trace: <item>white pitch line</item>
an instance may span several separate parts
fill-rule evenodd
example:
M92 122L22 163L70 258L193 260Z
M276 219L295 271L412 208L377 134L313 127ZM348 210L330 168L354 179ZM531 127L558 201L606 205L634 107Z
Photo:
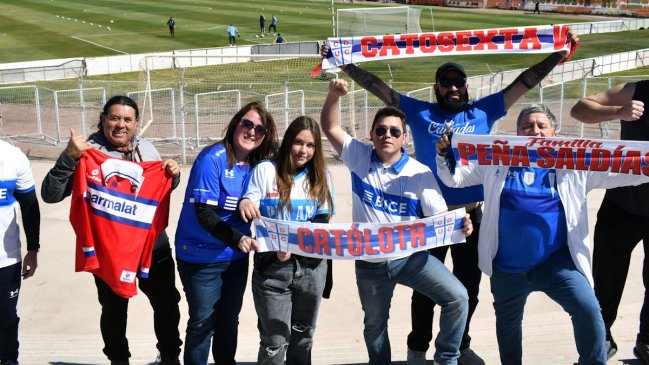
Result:
M125 52L109 47L103 45L87 40L81 38L76 36L70 36L73 38L84 42L89 43L96 46L107 49L123 54L127 54L129 53Z

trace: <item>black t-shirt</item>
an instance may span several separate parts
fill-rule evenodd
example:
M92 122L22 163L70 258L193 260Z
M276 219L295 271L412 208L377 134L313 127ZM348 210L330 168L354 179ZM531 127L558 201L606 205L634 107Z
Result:
M644 216L649 216L649 183L636 186L621 187L607 190L606 197L624 209L632 213ZM626 140L649 141L649 112L645 111L642 117L636 121L620 121L621 125L621 139ZM649 106L649 80L645 80L636 82L636 88L633 96L633 100L638 100L643 102Z

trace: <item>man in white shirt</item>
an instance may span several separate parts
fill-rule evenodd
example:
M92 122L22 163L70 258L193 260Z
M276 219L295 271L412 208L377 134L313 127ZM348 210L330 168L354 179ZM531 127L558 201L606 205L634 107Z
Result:
M339 98L347 93L347 83L341 79L335 79L330 82L328 95L322 110L321 126L329 141L351 172L353 191L353 221L358 222L383 222L387 223L407 221L447 211L447 207L431 170L408 155L403 147L405 143L405 114L394 107L387 107L377 111L370 134L373 146L368 145L350 136L341 128L338 118ZM378 257L374 260L356 260L356 276L360 299L365 314L364 323L364 336L369 355L369 364L391 364L391 354L387 325L392 294L397 283L410 287L433 299L441 306L440 331L436 341L435 364L455 365L460 354L459 349L468 313L468 294L457 278L437 259L423 250L403 257L389 259ZM470 234L472 228L467 214L464 229L465 234Z

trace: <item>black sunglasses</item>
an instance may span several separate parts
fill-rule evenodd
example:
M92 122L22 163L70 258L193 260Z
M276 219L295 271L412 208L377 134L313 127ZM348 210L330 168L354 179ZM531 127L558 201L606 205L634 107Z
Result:
M256 125L251 121L247 119L243 119L241 123L241 126L247 131L251 131L249 130L254 129L256 135L260 135L262 136L266 135L267 131L268 131L267 128L262 125Z
M383 126L379 126L375 128L375 132L374 133L379 137L386 135L389 130L390 135L394 138L400 138L403 132L399 129L395 127L389 128Z
M438 81L439 84L443 87L447 88L453 86L457 88L461 88L465 86L466 84L466 79L462 77L457 77L459 78L443 78Z

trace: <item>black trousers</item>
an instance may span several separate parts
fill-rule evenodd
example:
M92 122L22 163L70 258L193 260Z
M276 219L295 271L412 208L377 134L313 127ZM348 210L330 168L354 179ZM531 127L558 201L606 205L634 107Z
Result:
M482 275L478 265L478 253L477 248L482 212L481 207L477 207L470 212L470 217L473 223L473 232L467 239L466 243L445 246L429 250L430 253L443 263L450 247L453 264L453 273L467 290L469 298L469 309L467 321L460 348L464 349L470 347L471 338L469 334L470 321L478 303L479 287ZM434 310L436 303L428 297L413 290L411 305L411 321L412 329L407 339L408 349L426 352L432 339Z
M173 357L179 357L182 343L178 328L180 317L179 307L180 295L175 286L175 264L171 254L170 245L156 249L153 253L149 277L145 279L138 279L138 286L150 301L154 314L154 329L157 340L157 348L162 355ZM127 360L130 356L128 341L126 337L127 315L129 299L117 295L112 290L103 280L95 275L95 282L98 292L98 298L102 308L100 327L105 347L102 352L112 361L118 361Z
M642 240L645 254L642 275L645 292L644 300L640 315L640 325L637 339L649 345L649 310L647 290L649 282L649 262L647 253L649 249L649 217L630 213L612 201L605 198L598 212L594 236L593 271L596 296L600 303L602 314L606 329L607 341L612 339L610 330L615 320L627 277L632 252L638 242Z
M20 288L21 288L21 280L22 262L19 262L6 267L0 268L0 362L17 361L19 345L18 336L18 330L19 318L17 314L17 306Z

